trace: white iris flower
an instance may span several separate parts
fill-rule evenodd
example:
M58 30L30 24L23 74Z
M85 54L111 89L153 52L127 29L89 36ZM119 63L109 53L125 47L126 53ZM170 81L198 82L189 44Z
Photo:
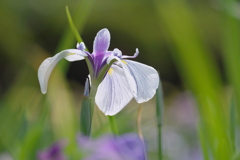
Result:
M108 29L101 29L97 34L95 38L94 43L93 53L91 54L85 50L85 46L83 42L77 45L77 49L68 49L61 52L52 57L45 59L39 68L38 72L38 76L42 93L44 94L47 92L47 88L48 80L52 71L56 65L60 60L64 58L69 61L76 61L86 59L87 61L90 73L91 81L97 80L100 83L92 83L92 88L97 88L96 93L91 95L95 95L95 101L100 110L106 115L115 115L127 105L133 97L139 104L145 102L151 99L155 94L159 84L159 76L157 71L153 68L147 65L127 59L136 58L139 53L138 49L136 49L136 53L132 56L128 56L122 55L122 53L119 49L115 49L112 51L108 51L110 43L110 34ZM89 91L94 93L94 90Z

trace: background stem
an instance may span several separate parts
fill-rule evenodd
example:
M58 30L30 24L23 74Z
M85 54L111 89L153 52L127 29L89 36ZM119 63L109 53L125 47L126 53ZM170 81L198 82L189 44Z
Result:
M142 133L141 124L141 120L142 108L142 104L140 104L139 107L137 115L137 127L139 138L141 139L144 151L145 159L146 160L147 160L147 153L145 145L144 138Z
M163 94L161 80L159 86L159 87L156 92L156 110L157 122L158 138L158 159L161 160L162 160L162 129L163 113L164 107Z
M111 130L114 135L118 135L118 131L116 123L115 118L114 116L108 116L109 123L110 127Z

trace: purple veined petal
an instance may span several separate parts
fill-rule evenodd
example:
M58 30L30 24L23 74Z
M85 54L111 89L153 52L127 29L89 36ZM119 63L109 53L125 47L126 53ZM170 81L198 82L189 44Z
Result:
M133 56L128 56L124 55L120 58L126 59L124 58L135 58L139 55L139 51L137 47L136 50L136 51Z
M107 62L108 58L112 56L113 51L107 51L104 55L103 60L102 58L102 62L100 68L101 69L105 64L106 66Z
M100 30L97 34L94 41L93 53L96 57L97 54L101 54L105 53L108 49L110 44L110 31L109 33L108 29L104 28L105 29Z
M134 78L137 86L137 95L135 96L134 97L138 103L142 103L147 101L151 99L154 96L159 85L159 77L158 73L154 68L144 64L137 62L129 60L124 60L125 62L125 64L129 70L131 74ZM131 85L130 83L129 85Z
M129 87L122 68L118 66L114 65L112 65L105 77L98 87L96 97L95 96L96 103L100 110L106 115L111 115L111 116L116 114L126 106L130 101L133 97L133 95Z
M125 64L126 62L115 56L110 56L107 60L107 64L109 64L114 60L118 60L115 62L114 63L122 68L124 72L124 74L128 83L130 89L134 97L138 96L137 95L137 85L134 78L131 74L129 70L126 66Z
M79 50L75 49L68 49L56 54L55 56L51 57L48 58L43 61L38 70L38 77L41 89L41 91L44 95L47 91L47 87L49 78L52 71L57 64L61 59L65 58L70 61L73 61L80 60L84 59L84 56L88 56L86 54Z

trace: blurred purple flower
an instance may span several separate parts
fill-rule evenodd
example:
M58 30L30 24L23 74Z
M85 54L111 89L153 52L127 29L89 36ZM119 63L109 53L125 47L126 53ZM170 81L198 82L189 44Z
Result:
M39 152L37 156L38 158L38 160L66 160L66 157L64 156L63 149L65 145L64 143L56 143L54 144L49 148L43 151Z
M112 136L105 136L101 138L94 140L89 139L85 137L79 136L78 141L81 148L82 149L87 153L88 153L85 159L83 160L145 160L145 156L144 145L139 137L135 134L127 134L120 136L116 137Z

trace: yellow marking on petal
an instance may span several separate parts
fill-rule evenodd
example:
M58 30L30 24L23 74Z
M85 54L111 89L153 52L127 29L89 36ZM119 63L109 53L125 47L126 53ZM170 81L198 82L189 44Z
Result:
M71 55L75 55L75 53L69 53L68 56Z
M121 61L125 64L127 64L127 62L123 60Z
M112 68L110 68L108 72L108 74L112 75L113 71L114 72Z

